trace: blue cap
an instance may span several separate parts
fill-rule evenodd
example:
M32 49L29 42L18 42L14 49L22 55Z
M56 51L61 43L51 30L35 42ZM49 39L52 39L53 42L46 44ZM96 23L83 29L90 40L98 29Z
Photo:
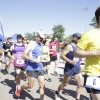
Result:
M74 37L81 38L82 35L81 34L77 32L78 33L74 33L73 36Z

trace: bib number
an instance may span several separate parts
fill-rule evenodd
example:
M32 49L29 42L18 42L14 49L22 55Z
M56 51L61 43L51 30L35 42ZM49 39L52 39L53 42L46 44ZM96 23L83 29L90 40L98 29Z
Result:
M16 63L19 64L24 64L24 60L17 60Z
M52 46L52 49L55 50L56 50L56 46Z
M98 77L93 76L89 76L86 81L86 86L84 87L91 88L95 89L100 90L100 78Z

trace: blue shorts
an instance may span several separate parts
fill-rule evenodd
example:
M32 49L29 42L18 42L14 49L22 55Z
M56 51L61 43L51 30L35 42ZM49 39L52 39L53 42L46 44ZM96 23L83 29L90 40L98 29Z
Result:
M68 75L69 76L75 76L73 75L81 73L81 71L80 67L75 67L71 68L69 67L65 67L64 70L64 74Z

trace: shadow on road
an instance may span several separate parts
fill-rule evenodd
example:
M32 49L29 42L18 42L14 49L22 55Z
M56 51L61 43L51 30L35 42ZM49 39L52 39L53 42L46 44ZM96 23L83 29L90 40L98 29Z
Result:
M70 85L76 85L76 83L73 77L72 77L70 81L69 82ZM63 77L58 78L60 83L61 82L63 81Z
M36 98L34 98L28 93L26 92L28 91L23 90L21 96L19 98L15 96L15 92L16 84L13 80L6 79L3 81L1 81L1 84L5 84L3 85L8 86L12 89L9 91L9 94L12 94L13 98L16 99L26 100L26 98L30 99L31 100L40 100Z
M70 90L64 89L62 90L62 94L69 95L75 98L76 98L76 91L75 91L68 89ZM81 95L80 100L89 100L89 98L83 95Z
M58 67L56 68L64 69L64 67Z
M15 76L15 72L11 72L10 75Z
M50 98L50 100L56 100L54 99L54 93L55 91L51 89L45 87L45 95ZM66 98L63 97L61 95L60 97L62 100L67 100ZM36 92L39 93L39 89ZM49 99L48 100L49 100Z

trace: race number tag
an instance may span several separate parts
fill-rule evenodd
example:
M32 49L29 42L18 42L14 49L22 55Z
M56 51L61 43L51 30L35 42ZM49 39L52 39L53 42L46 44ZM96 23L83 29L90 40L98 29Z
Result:
M91 88L95 89L100 90L100 78L98 77L93 76L89 76L87 79L86 84L86 86L84 87Z
M25 67L26 65L25 59L22 58L22 54L14 54L14 58L15 57L13 64L14 62L14 66L21 67Z
M55 50L56 50L56 46L52 46L52 49Z
M24 64L24 60L17 60L16 63L19 64Z

